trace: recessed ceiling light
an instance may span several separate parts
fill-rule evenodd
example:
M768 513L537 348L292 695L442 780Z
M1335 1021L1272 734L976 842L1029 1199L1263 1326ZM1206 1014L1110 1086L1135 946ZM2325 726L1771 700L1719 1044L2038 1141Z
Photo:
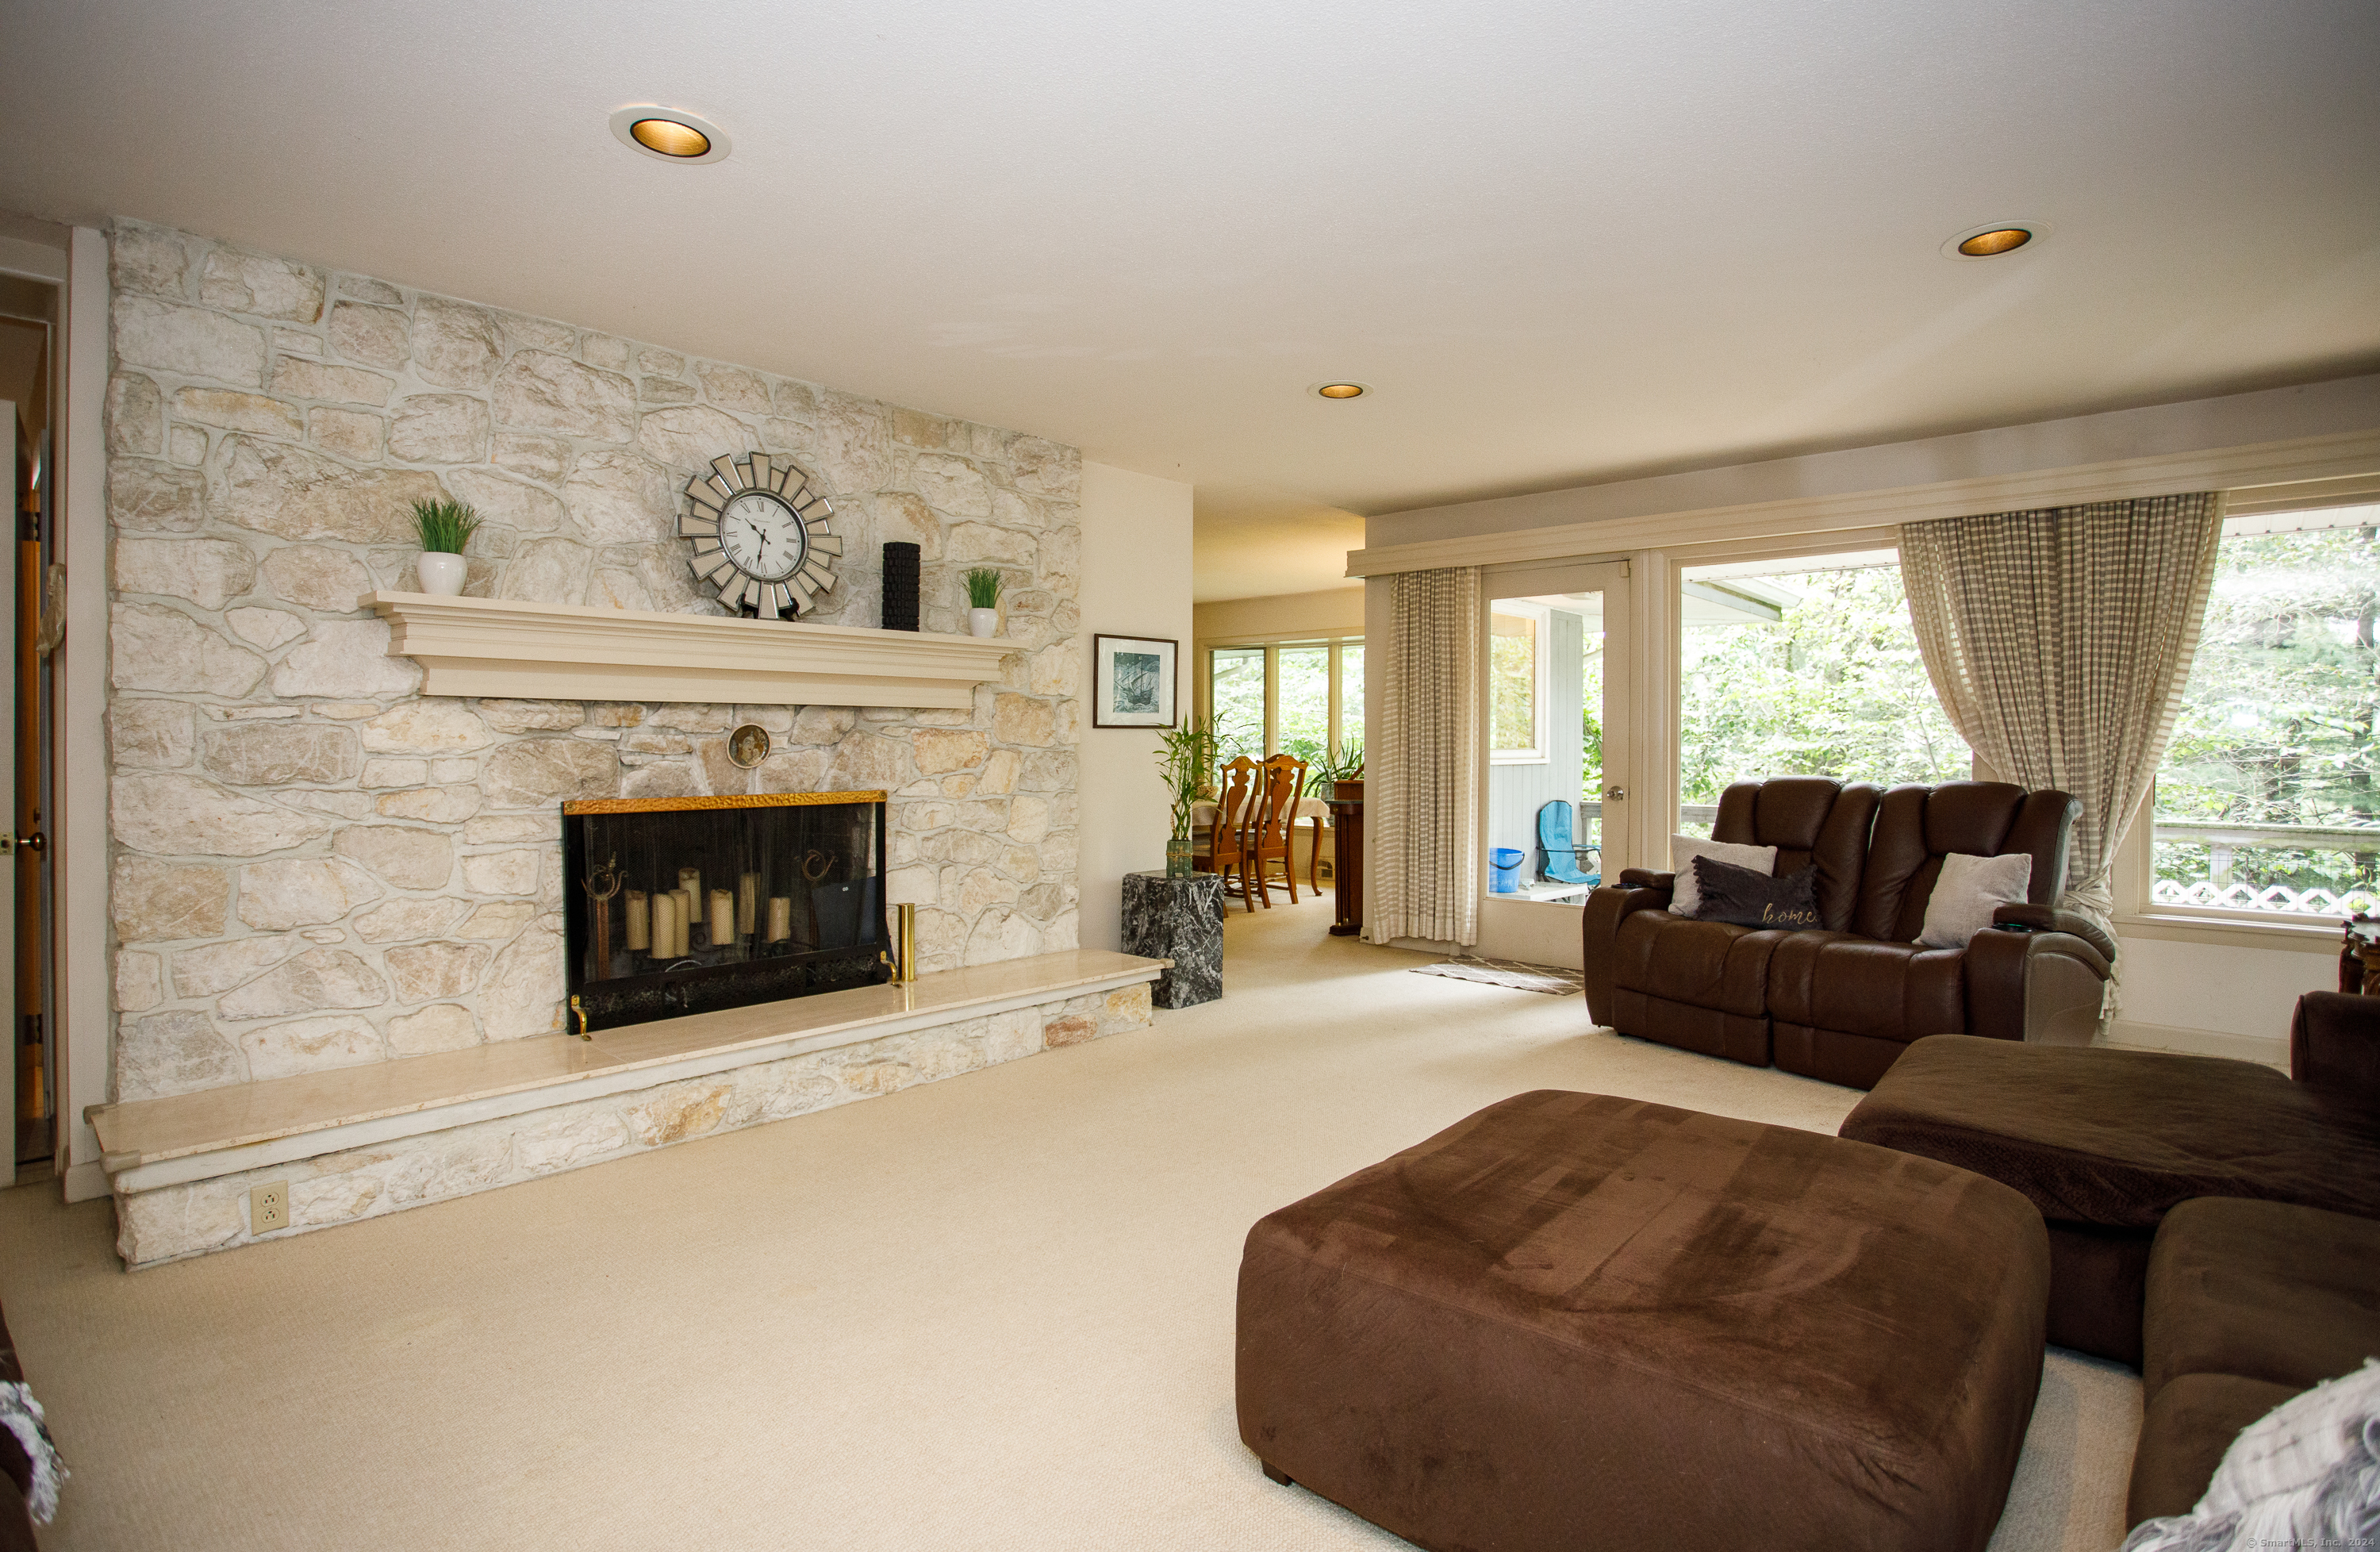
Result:
M1959 252L1971 257L1988 257L2003 253L2022 246L2032 240L2032 233L2021 226L1997 229L1970 237L1959 244Z
M1969 228L1952 236L1942 245L1941 251L1945 257L1960 260L1986 259L2015 251L2034 243L2046 234L2046 228L2043 223L2030 221L2015 222L2000 221Z
M1351 382L1332 382L1314 385L1310 390L1316 396L1330 400L1348 400L1362 396L1370 392L1368 385Z
M715 125L697 115L678 110L652 104L634 104L613 113L610 122L613 136L631 149L662 161L682 164L707 164L724 159L730 147L726 135Z

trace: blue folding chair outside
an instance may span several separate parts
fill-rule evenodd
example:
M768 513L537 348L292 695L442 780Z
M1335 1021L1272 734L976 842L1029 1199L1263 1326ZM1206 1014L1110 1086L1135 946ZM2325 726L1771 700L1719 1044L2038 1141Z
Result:
M1574 842L1572 804L1557 798L1540 806L1536 822L1541 856L1540 878L1548 882L1590 886L1599 884L1599 849L1594 847L1579 848ZM1598 870L1593 873L1580 871L1582 850Z

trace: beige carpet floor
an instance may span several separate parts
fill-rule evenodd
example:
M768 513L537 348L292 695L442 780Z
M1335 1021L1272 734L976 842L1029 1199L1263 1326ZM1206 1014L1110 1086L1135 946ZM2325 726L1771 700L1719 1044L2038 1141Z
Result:
M1230 917L1224 1000L1136 1032L886 1097L427 1208L128 1276L114 1261L109 1204L60 1207L50 1185L0 1192L0 1300L73 1473L48 1552L747 1548L1364 1548L1403 1545L1309 1494L1269 1484L1235 1438L1231 1388L1233 1279L1242 1236L1253 1219L1500 1097L1540 1085L1606 1091L1831 1132L1854 1093L1589 1031L1578 1000L1404 972L1421 957L1328 938L1328 904ZM1996 1552L2105 1551L2118 1542L2140 1386L2122 1369L2054 1352Z

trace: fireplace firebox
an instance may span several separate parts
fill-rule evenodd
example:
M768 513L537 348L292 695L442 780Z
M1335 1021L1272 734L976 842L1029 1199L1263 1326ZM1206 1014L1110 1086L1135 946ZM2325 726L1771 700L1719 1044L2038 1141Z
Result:
M585 799L563 804L570 1027L580 1033L878 983L888 978L882 880L887 794L878 791L659 799Z

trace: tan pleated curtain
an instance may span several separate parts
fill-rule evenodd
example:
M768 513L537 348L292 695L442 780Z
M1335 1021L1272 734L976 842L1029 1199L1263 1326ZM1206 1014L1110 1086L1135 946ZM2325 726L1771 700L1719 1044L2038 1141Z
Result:
M1378 944L1402 938L1466 945L1476 944L1479 892L1480 684L1485 634L1479 569L1475 567L1396 574L1390 580L1392 617L1379 713L1366 733L1366 824L1371 855L1365 938Z
M1912 523L1899 529L1901 567L1915 634L1940 702L1976 756L2006 779L2030 788L2058 788L2081 799L2063 905L2105 923L2113 908L2110 872L2123 830L2148 790L2167 746L2196 646L2214 574L2224 504L2217 491Z

